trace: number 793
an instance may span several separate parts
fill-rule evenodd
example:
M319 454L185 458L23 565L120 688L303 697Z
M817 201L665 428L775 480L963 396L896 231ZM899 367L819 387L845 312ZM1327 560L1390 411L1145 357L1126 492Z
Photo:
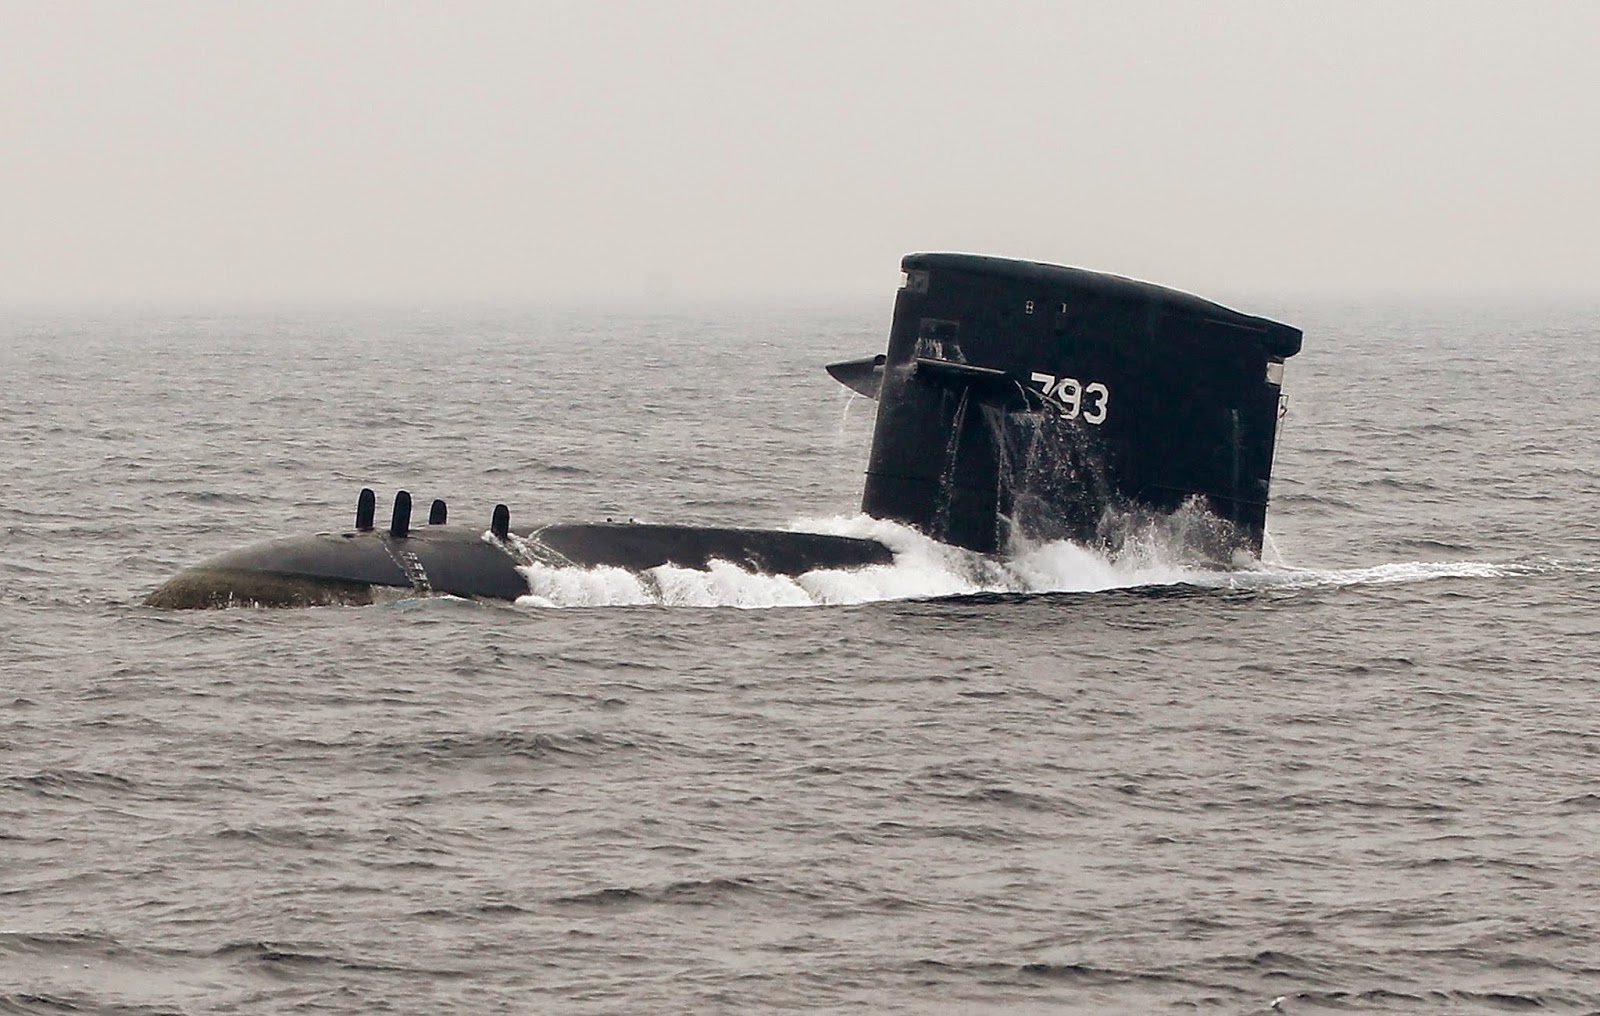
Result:
M1057 403L1068 419L1082 418L1086 423L1098 425L1106 421L1110 397L1108 388L1102 383L1094 382L1084 385L1077 379L1069 377L1059 377L1039 372L1031 372L1030 379L1039 385L1043 395Z

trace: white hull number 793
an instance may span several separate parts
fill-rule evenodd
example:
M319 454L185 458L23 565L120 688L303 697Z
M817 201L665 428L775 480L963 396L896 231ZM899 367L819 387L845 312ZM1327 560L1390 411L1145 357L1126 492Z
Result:
M1069 420L1081 417L1086 423L1098 425L1106 421L1109 401L1109 391L1104 384L1095 381L1083 386L1076 378L1056 376L1033 371L1030 376L1032 381L1038 383L1044 396L1057 402Z

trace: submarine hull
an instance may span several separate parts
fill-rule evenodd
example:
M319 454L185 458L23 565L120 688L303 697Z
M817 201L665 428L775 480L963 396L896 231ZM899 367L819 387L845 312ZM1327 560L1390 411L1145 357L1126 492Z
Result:
M905 524L941 542L985 554L1003 554L1031 542L1067 540L1111 550L1152 520L1182 522L1184 549L1224 562L1261 551L1282 400L1283 363L1302 348L1300 330L1153 284L1063 266L965 254L908 254L885 352L827 366L836 380L879 403L861 503L864 514ZM410 528L411 494L398 491L390 528L374 529L375 495L368 488L358 502L355 530L261 543L211 559L176 576L145 600L154 607L371 603L377 590L512 600L530 592L521 569L536 565L645 571L667 565L703 571L719 560L762 574L789 575L890 564L893 553L878 541L770 530L604 523L542 526L518 536L509 530L509 508L497 505L489 533L447 527L446 503L435 500L427 527Z
M402 537L380 530L357 530L267 541L217 556L178 574L146 597L145 605L171 609L265 606L365 605L387 592L422 596L441 595L511 601L530 593L520 568L536 564L581 568L610 567L642 572L662 565L704 570L717 560L762 574L797 575L820 569L843 570L892 563L892 551L877 541L830 535L769 530L618 523L550 525L500 538L468 527L439 525L415 528Z

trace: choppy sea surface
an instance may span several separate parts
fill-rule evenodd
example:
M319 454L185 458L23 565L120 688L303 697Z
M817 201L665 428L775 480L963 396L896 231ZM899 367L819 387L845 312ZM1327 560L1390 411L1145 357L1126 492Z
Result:
M1265 563L1234 571L1195 565L1156 541L1111 560L1070 544L1036 547L1000 570L855 515L874 408L822 374L822 363L882 351L889 306L635 314L502 312L0 315L0 1013L1279 1012L1600 1012L1600 482L1600 307L1248 306L1305 328L1305 353L1291 361ZM568 570L535 574L517 605L411 598L366 608L161 612L139 601L177 569L257 539L346 527L360 486L449 499L454 522L509 504L515 525L608 517L875 532L905 551L890 573L809 586L736 573L670 575L648 585Z

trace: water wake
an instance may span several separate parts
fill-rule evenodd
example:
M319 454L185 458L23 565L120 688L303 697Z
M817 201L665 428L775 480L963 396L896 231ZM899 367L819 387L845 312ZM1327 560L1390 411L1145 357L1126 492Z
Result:
M611 567L583 568L537 564L521 567L531 592L516 602L525 607L671 606L752 608L856 604L887 600L936 598L993 593L1022 594L1098 591L1127 588L1178 585L1229 590L1284 589L1392 584L1451 578L1498 578L1560 566L1559 561L1545 566L1480 562L1399 562L1366 567L1320 570L1257 561L1237 562L1234 568L1196 560L1181 544L1154 533L1125 543L1113 554L1062 541L1020 547L1003 561L937 542L908 527L863 516L802 520L795 529L880 540L895 552L895 563L852 570L818 570L795 576L757 574L729 563L715 562L707 571L665 566L638 573Z

